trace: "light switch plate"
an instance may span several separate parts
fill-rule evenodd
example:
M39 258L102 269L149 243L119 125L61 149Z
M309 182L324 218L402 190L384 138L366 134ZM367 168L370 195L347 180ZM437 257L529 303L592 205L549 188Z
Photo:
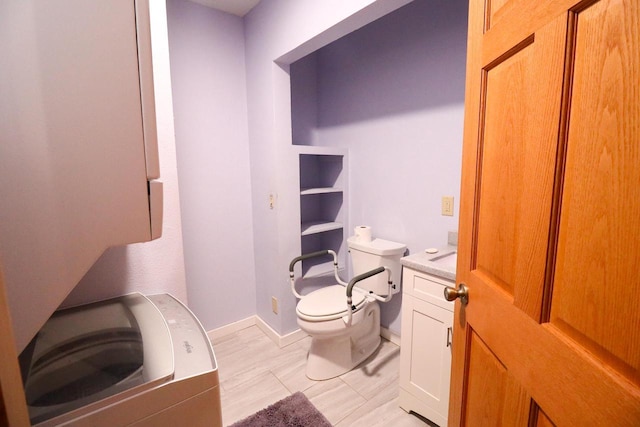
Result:
M443 196L442 199L442 215L445 216L453 216L453 212L454 198L453 196Z

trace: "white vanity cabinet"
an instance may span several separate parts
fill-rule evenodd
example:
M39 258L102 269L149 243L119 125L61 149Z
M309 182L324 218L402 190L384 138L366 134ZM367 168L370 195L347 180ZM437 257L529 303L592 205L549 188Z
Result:
M105 1L61 0L55 1L22 0L0 2L0 168L0 263L4 274L18 352L22 349L102 253L111 246L151 240L160 236L162 220L162 186L155 179L159 177L159 168L151 55L149 8L148 0L113 0Z
M451 361L451 353L453 310L453 303L445 300L443 296L444 286L454 286L454 282L404 266L403 265L403 293L402 312L400 386L399 404L405 411L412 411L421 415L440 426L447 426Z

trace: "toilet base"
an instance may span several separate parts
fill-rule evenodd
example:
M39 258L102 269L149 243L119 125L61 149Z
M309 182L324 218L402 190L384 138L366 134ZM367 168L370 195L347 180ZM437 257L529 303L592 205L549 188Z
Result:
M380 309L377 303L372 302L364 310L364 318L356 324L342 330L336 335L320 335L312 336L311 346L308 355L306 369L306 376L313 380L325 380L339 376L351 370L375 352L381 342L380 333ZM342 318L337 320L342 322Z

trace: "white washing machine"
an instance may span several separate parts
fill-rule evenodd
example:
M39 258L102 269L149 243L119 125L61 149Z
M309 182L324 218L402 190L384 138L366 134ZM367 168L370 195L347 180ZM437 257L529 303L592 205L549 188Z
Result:
M55 312L20 356L20 360L31 423L38 426L70 425L77 426L222 426L218 372L214 353L206 333L193 313L175 298L167 294L145 296L137 293Z

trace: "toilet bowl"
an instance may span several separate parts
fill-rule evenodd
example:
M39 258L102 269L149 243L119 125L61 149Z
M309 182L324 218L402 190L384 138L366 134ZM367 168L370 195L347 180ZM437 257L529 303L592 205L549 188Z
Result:
M322 251L297 258L290 264L290 274L293 292L300 300L296 306L297 322L300 328L312 338L307 361L306 372L307 377L314 380L323 380L336 377L351 370L375 352L380 343L380 309L379 302L387 302L400 289L400 260L406 249L406 245L379 239L364 242L355 237L348 238L348 246L353 262L354 278L347 284L338 277L336 255L331 251ZM324 287L303 296L296 292L293 280L293 266L297 260L328 254L334 255L334 271L338 284ZM352 287L351 303L347 305L347 291Z

